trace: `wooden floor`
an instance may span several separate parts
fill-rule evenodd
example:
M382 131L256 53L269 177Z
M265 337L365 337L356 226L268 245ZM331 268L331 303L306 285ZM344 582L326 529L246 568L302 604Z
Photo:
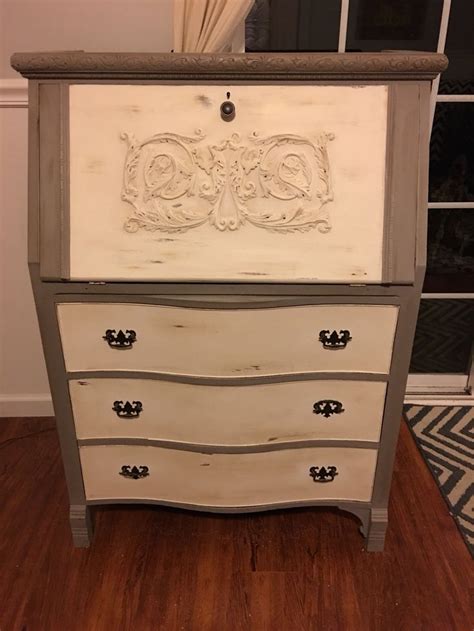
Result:
M305 509L240 516L216 516L163 508L123 507L96 508L96 540L88 551L72 548L67 517L67 497L54 425L50 419L0 419L0 631L411 631L468 631L474 627L469 611L469 573L473 571L470 557L442 498L403 423L396 465L385 554L365 553L355 517L333 510Z

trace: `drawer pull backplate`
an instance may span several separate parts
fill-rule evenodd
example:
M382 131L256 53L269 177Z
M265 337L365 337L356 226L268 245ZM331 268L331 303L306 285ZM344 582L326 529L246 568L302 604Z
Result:
M149 476L149 468L146 466L138 466L123 465L119 474L124 477L130 478L135 480Z
M338 476L337 468L334 466L321 467L313 466L309 469L309 474L312 478L314 482L322 482L320 483L332 482L337 474Z
M331 332L328 330L322 330L319 334L319 340L323 345L324 348L329 349L342 349L346 347L348 342L352 339L351 335L349 330L340 330L339 333L335 330Z
M119 402L118 400L114 402L112 409L116 413L119 418L123 418L130 419L139 417L139 416L143 409L142 401L126 401L125 404L120 400Z
M341 402L334 400L321 400L314 403L313 408L313 412L316 414L320 414L327 418L334 414L340 414L345 411L343 407Z
M136 340L136 332L133 330L126 330L125 333L120 329L117 334L116 329L107 329L103 338L111 348L124 349L131 348L133 344Z

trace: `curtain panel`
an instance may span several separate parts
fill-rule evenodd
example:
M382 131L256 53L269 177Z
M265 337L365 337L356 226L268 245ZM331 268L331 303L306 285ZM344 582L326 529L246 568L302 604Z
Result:
M255 0L174 0L174 52L222 52L230 50L231 43L237 28L242 24L253 5Z

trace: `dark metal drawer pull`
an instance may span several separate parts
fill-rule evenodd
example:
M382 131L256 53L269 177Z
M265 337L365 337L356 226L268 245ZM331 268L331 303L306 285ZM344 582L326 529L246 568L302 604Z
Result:
M142 466L136 467L138 466L123 465L119 474L120 475L127 478L135 479L135 480L149 476L149 468L146 466Z
M222 103L220 107L220 112L222 120L226 122L231 122L235 117L236 110L234 103L230 101L230 92L227 92L227 100Z
M112 408L119 418L127 418L125 419L137 418L143 410L142 402L138 401L133 401L131 404L128 400L124 405L123 401L115 401Z
M340 414L345 411L343 407L341 402L333 400L321 400L314 403L313 408L313 413L322 415L326 418L328 418L333 414Z
M107 329L103 338L111 348L122 349L126 349L131 348L133 344L136 340L136 332L133 330L126 330L125 333L120 329L117 334L116 329Z
M309 469L309 474L312 478L314 482L323 483L332 482L338 474L336 466L318 467L314 466Z
M342 349L346 347L348 342L352 339L351 335L349 330L340 330L338 334L336 330L331 331L331 334L329 330L322 330L319 334L319 340L323 345L324 348L329 349Z

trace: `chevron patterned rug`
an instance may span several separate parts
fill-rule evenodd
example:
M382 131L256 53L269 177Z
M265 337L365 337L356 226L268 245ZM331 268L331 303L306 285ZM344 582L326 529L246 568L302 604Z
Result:
M474 558L474 407L464 406L429 406L405 405L404 410L406 419L421 453L428 465L471 553Z

